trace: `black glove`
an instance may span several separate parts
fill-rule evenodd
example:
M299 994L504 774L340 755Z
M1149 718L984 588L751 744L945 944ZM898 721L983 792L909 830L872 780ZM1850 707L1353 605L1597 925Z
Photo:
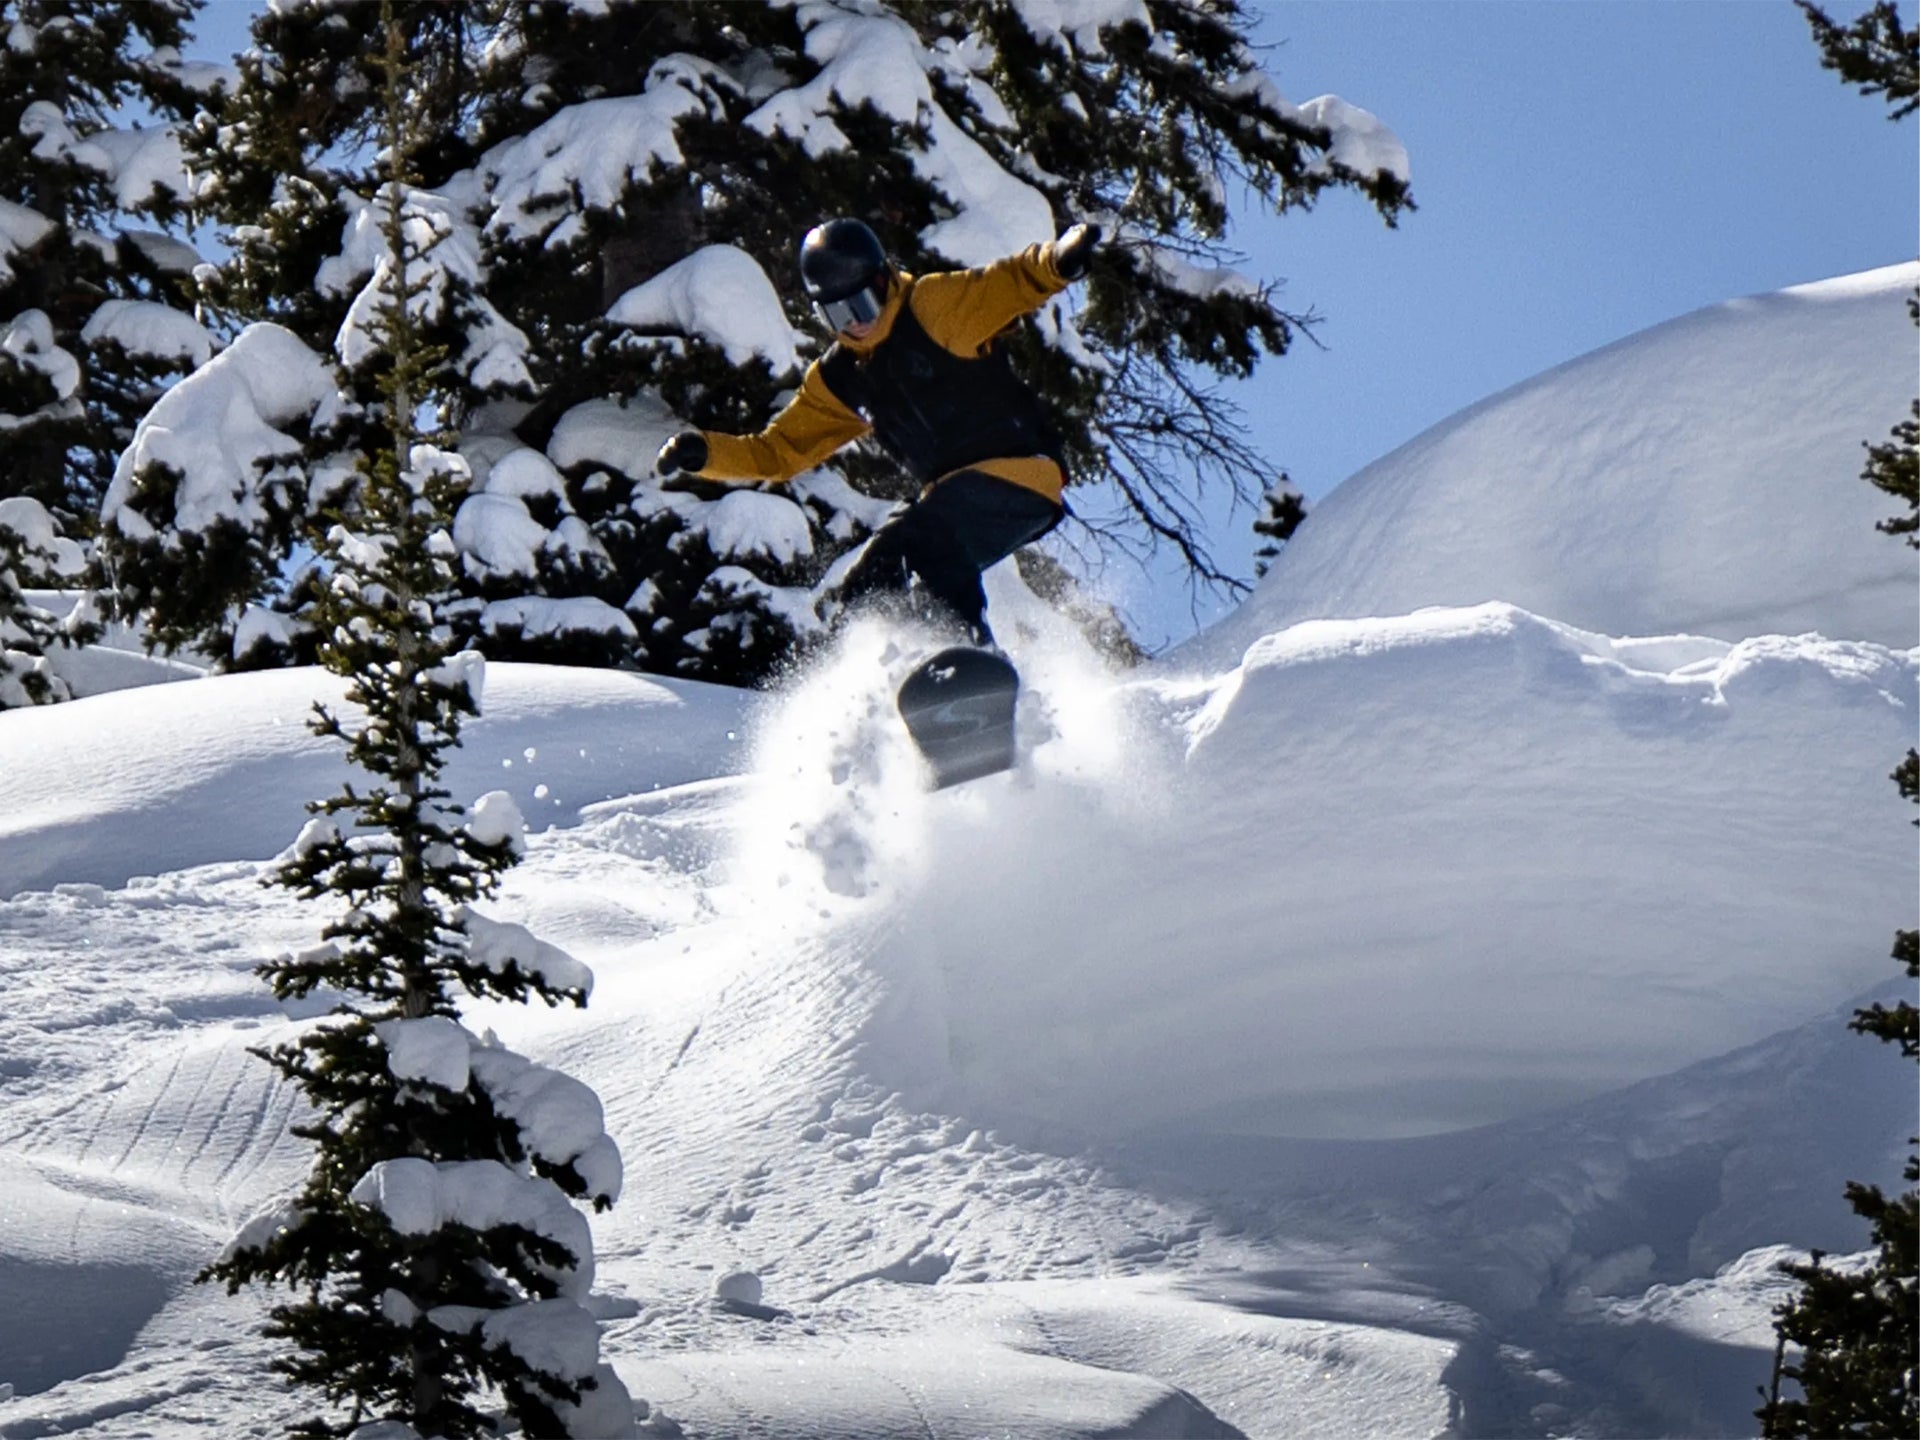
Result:
M1060 275L1069 282L1079 281L1086 275L1093 252L1103 236L1102 228L1096 224L1082 222L1072 226L1054 242L1053 251L1054 262Z
M673 436L658 451L655 462L655 471L664 476L696 472L704 468L709 461L709 446L703 434L689 430Z

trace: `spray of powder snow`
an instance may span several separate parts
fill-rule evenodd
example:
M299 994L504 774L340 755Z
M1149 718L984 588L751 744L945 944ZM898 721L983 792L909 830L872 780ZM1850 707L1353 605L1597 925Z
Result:
M778 897L805 906L865 898L909 884L920 852L928 796L921 763L893 707L893 694L924 647L914 645L896 629L873 620L853 623L825 656L768 699L752 721L750 783L742 790L728 879L743 903L759 907Z
M1023 1018L1029 986L1051 997L1053 1013L1087 1004L1107 1012L1126 1005L1082 963L1058 965L1074 955L1087 920L1077 891L1116 854L1131 856L1127 838L1165 834L1185 740L1153 683L1113 670L1071 624L1023 593L994 597L994 622L1022 675L1018 768L936 793L894 707L898 683L937 640L871 621L859 623L750 721L752 769L730 807L731 846L714 902L745 925L778 934L785 949L804 931L869 982L870 1004L844 1016L837 1043L858 1046L870 1071L931 1105L967 1099L1004 1052L1023 1053L1029 1036L1068 1066L1081 1058ZM1057 993L1068 984L1083 991L1072 1000Z
M741 791L726 882L740 902L757 908L779 900L831 914L847 903L905 902L942 880L929 867L950 865L953 846L986 845L1000 852L1048 845L1046 815L1055 791L1133 793L1138 786L1121 685L1073 627L1025 596L1001 624L1024 680L1017 718L1021 761L1015 771L939 792L928 791L928 772L905 730L893 698L911 668L942 642L900 623L867 618L850 625L829 652L766 702L752 722L750 781Z

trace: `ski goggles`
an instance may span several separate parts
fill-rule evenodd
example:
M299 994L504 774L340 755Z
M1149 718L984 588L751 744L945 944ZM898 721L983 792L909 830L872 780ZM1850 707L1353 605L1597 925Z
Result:
M854 325L871 323L878 319L884 307L885 291L878 288L864 288L842 298L829 301L816 301L813 306L823 322L835 333L846 331Z

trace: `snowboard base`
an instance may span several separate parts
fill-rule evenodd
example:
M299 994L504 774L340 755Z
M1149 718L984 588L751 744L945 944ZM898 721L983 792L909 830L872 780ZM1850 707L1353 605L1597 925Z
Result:
M911 736L934 771L933 789L941 789L1015 767L1016 759L1014 724L1019 678L1010 662L990 651L960 646L945 649L919 664L900 687L897 704Z

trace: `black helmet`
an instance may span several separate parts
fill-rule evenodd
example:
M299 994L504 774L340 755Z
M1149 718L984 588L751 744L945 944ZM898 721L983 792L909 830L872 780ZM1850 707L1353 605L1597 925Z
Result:
M800 267L803 285L826 326L837 332L876 319L884 308L890 267L883 247L871 228L857 220L841 217L810 229L800 247Z
M840 217L810 229L801 244L799 261L802 279L809 298L817 302L840 300L860 290L872 288L877 277L889 267L885 251L875 233L862 221Z

